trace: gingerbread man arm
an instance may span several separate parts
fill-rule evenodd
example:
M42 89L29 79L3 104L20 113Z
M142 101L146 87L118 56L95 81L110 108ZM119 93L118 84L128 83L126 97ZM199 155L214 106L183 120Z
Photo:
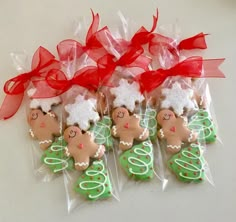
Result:
M116 125L113 126L111 131L113 136L115 137L119 137L119 131Z
M166 138L163 128L161 128L158 132L157 136L161 139L165 139Z
M185 142L191 143L192 142L196 141L198 134L197 136L197 132L196 134L193 130L191 130L186 127L186 129L184 133L183 134L183 139L181 139Z
M129 135L123 135L120 137L119 148L124 151L131 148L133 144L133 138L128 136Z
M84 156L82 157L78 155L74 155L76 156L72 156L74 157L75 165L75 169L79 171L87 169L89 165L89 156Z

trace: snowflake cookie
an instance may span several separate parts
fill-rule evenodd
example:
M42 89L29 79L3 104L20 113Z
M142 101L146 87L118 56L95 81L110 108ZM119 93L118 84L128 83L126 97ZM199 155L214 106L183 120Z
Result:
M115 96L115 100L113 102L114 107L118 107L125 106L128 110L132 112L134 111L136 102L140 103L144 100L144 96L140 93L139 88L139 84L135 82L131 83L124 79L121 79L119 82L119 86L116 87L111 89L110 92Z
M161 108L166 109L172 108L175 113L179 116L183 114L184 112L184 108L188 110L190 110L194 109L195 106L193 101L192 100L194 93L195 92L191 89L183 89L179 83L177 82L175 82L170 89L168 88L166 88L162 89L162 95L165 96L164 100L161 101Z
M34 99L32 98L30 102L30 108L32 109L36 109L41 108L43 112L47 112L46 113L50 111L52 106L55 105L59 105L57 104L61 103L61 98L58 96L54 96L56 97L48 98L38 99ZM32 88L28 90L27 93L30 99L33 96L36 91L36 89L34 88Z
M90 126L90 121L94 122L94 123L98 121L100 119L99 116L98 112L96 110L96 106L97 100L91 98L86 100L83 95L80 95L76 97L75 102L74 104L69 104L65 106L66 113L67 111L69 115L69 116L67 119L67 125L71 125L78 124L81 130L88 130Z

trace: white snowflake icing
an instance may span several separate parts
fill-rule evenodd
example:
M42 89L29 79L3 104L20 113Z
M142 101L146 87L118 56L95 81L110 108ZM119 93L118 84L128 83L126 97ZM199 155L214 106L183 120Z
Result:
M85 100L84 96L80 95L76 97L75 102L74 104L69 104L65 106L65 110L69 113L69 117L67 119L67 124L69 125L78 124L81 130L88 130L90 126L90 121L94 122L94 123L98 121L99 120L99 116L98 112L94 111L96 110L96 106L97 100L91 98L87 100Z
M193 95L194 93L192 89L182 89L181 85L177 82L175 82L172 86L172 88L166 88L162 89L162 95L166 96L165 97L165 98L161 103L161 108L168 108L172 107L174 111L177 115L182 115L184 111L184 108L190 109L194 109L194 103L192 100Z
M36 109L41 107L42 111L47 112L49 112L51 109L52 105L56 105L60 103L61 103L61 98L58 96L56 96L51 98L35 99L31 99L30 104L31 105L29 105L31 109ZM29 98L33 96L36 91L36 89L34 88L32 88L28 90L27 93L29 97Z
M141 102L144 100L144 96L140 93L138 83L134 82L132 83L128 83L128 81L124 79L121 79L119 82L119 86L111 89L112 90L110 90L113 95L115 95L115 99L113 102L114 107L119 107L124 105L128 109L132 112L134 111L135 107L135 103L138 102L140 103Z

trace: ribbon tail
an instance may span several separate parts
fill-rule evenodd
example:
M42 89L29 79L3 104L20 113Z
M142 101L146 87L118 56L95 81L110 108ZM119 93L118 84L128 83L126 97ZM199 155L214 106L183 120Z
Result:
M205 36L209 34L200 33L196 35L189 38L184 39L179 43L178 48L180 50L184 50L201 49L207 49L207 45L206 43Z
M6 96L3 102L1 107L0 108L0 120L5 120L10 118L15 115L16 111L17 112L21 105L22 101L24 97L24 93L20 93L22 94L14 95L6 95Z
M207 59L203 60L203 68L202 77L209 78L225 78L225 76L223 72L219 69L219 66L223 63L225 59L223 58L221 59Z

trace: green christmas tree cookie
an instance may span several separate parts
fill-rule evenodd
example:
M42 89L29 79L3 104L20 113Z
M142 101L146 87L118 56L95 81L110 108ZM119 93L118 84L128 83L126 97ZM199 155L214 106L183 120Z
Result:
M188 127L198 133L198 139L200 142L211 143L216 141L216 129L215 125L210 117L209 113L206 110L200 109L195 115L191 117Z
M171 158L168 162L168 166L173 172L180 181L185 182L193 182L197 183L201 182L204 178L205 174L204 169L205 161L202 155L202 153L201 146L197 144L193 143L188 147L183 148L180 152L171 157Z
M69 158L65 155L64 154L64 150L67 144L63 139L64 138L60 137L46 150L45 150L41 158L41 161L48 166L53 173L57 173L60 172L65 169L71 170L74 169L74 163L73 159L69 157Z
M155 109L149 108L148 107L145 111L145 113L140 113L141 118L140 125L141 126L148 129L149 131L149 136L151 140L155 140L157 136L157 122L156 117L157 113Z
M106 168L102 160L98 161L94 161L90 167L85 170L85 171L78 179L75 186L75 191L85 196L87 199L92 200L102 199L107 198L111 196L112 187L108 173Z
M120 163L122 167L125 171L129 177L131 177L136 180L148 180L152 178L153 178L154 173L153 166L153 147L151 142L149 141L145 141L135 146L134 146L130 149L122 153L119 158Z
M111 133L111 128L112 122L110 117L106 116L104 116L101 120L96 123L91 127L90 131L93 132L95 140L96 143L100 145L104 145L105 146L107 151L111 149L113 144Z

